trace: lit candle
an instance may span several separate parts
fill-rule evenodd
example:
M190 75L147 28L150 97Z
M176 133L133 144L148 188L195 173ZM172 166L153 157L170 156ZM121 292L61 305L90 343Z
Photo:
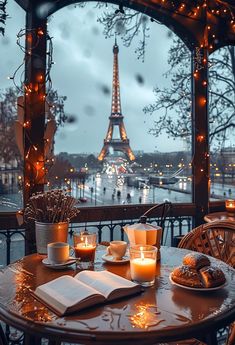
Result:
M229 199L225 201L226 212L227 211L229 213L235 213L235 200Z
M152 286L155 280L156 270L156 248L151 246L148 246L154 248L153 251L154 255L145 254L145 251L147 254L147 251L143 250L143 246L139 248L140 257L134 257L137 255L133 255L130 260L130 268L132 281L133 280L143 284L141 285ZM148 257L145 256L147 255Z
M75 254L76 258L78 258L82 261L94 261L96 246L92 244L88 244L88 241L86 235L85 237L85 241L77 244L75 248Z

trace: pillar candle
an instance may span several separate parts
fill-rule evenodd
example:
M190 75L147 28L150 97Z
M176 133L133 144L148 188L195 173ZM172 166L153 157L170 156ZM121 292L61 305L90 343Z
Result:
M81 243L77 244L75 248L74 247L75 253L76 258L80 258L82 262L83 261L94 261L96 246L84 243Z
M155 260L151 258L136 258L131 260L130 264L131 268L131 278L136 281L143 282L153 281L155 279L156 269L156 260Z

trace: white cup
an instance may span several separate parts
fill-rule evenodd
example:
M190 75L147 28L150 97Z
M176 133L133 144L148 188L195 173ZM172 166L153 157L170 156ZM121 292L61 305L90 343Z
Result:
M53 264L58 264L66 262L69 258L69 253L70 247L69 249L69 244L64 242L52 242L47 245L47 253L49 262L50 262Z
M112 255L114 259L119 260L125 255L127 247L127 242L123 241L112 241L111 240L110 245L107 249L107 253L110 255Z

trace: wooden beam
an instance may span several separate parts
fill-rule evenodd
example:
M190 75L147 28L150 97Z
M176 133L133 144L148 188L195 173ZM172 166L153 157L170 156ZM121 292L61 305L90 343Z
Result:
M27 12L29 9L30 4L30 0L15 0L16 3L23 9Z
M28 200L32 194L43 190L45 181L44 140L45 118L45 108L46 88L45 84L46 72L46 51L47 32L46 19L42 19L37 16L36 11L31 11L26 13L26 36L25 77L24 86L25 90L24 95L24 174L24 206L26 206ZM26 253L33 252L35 241L35 230L30 228L26 232L26 239L31 248L26 248Z
M209 143L208 108L208 51L207 47L203 47L195 47L192 54L192 119L193 141L192 145L193 157L192 169L193 179L192 194L193 192L193 202L196 206L195 226L202 224L204 215L208 213L209 205Z

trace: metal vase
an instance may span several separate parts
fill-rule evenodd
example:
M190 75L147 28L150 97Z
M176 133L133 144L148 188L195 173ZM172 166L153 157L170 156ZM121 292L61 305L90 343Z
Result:
M44 223L35 221L36 244L37 252L40 254L47 254L47 244L53 242L67 242L68 234L68 230L69 224L68 222L50 223Z

